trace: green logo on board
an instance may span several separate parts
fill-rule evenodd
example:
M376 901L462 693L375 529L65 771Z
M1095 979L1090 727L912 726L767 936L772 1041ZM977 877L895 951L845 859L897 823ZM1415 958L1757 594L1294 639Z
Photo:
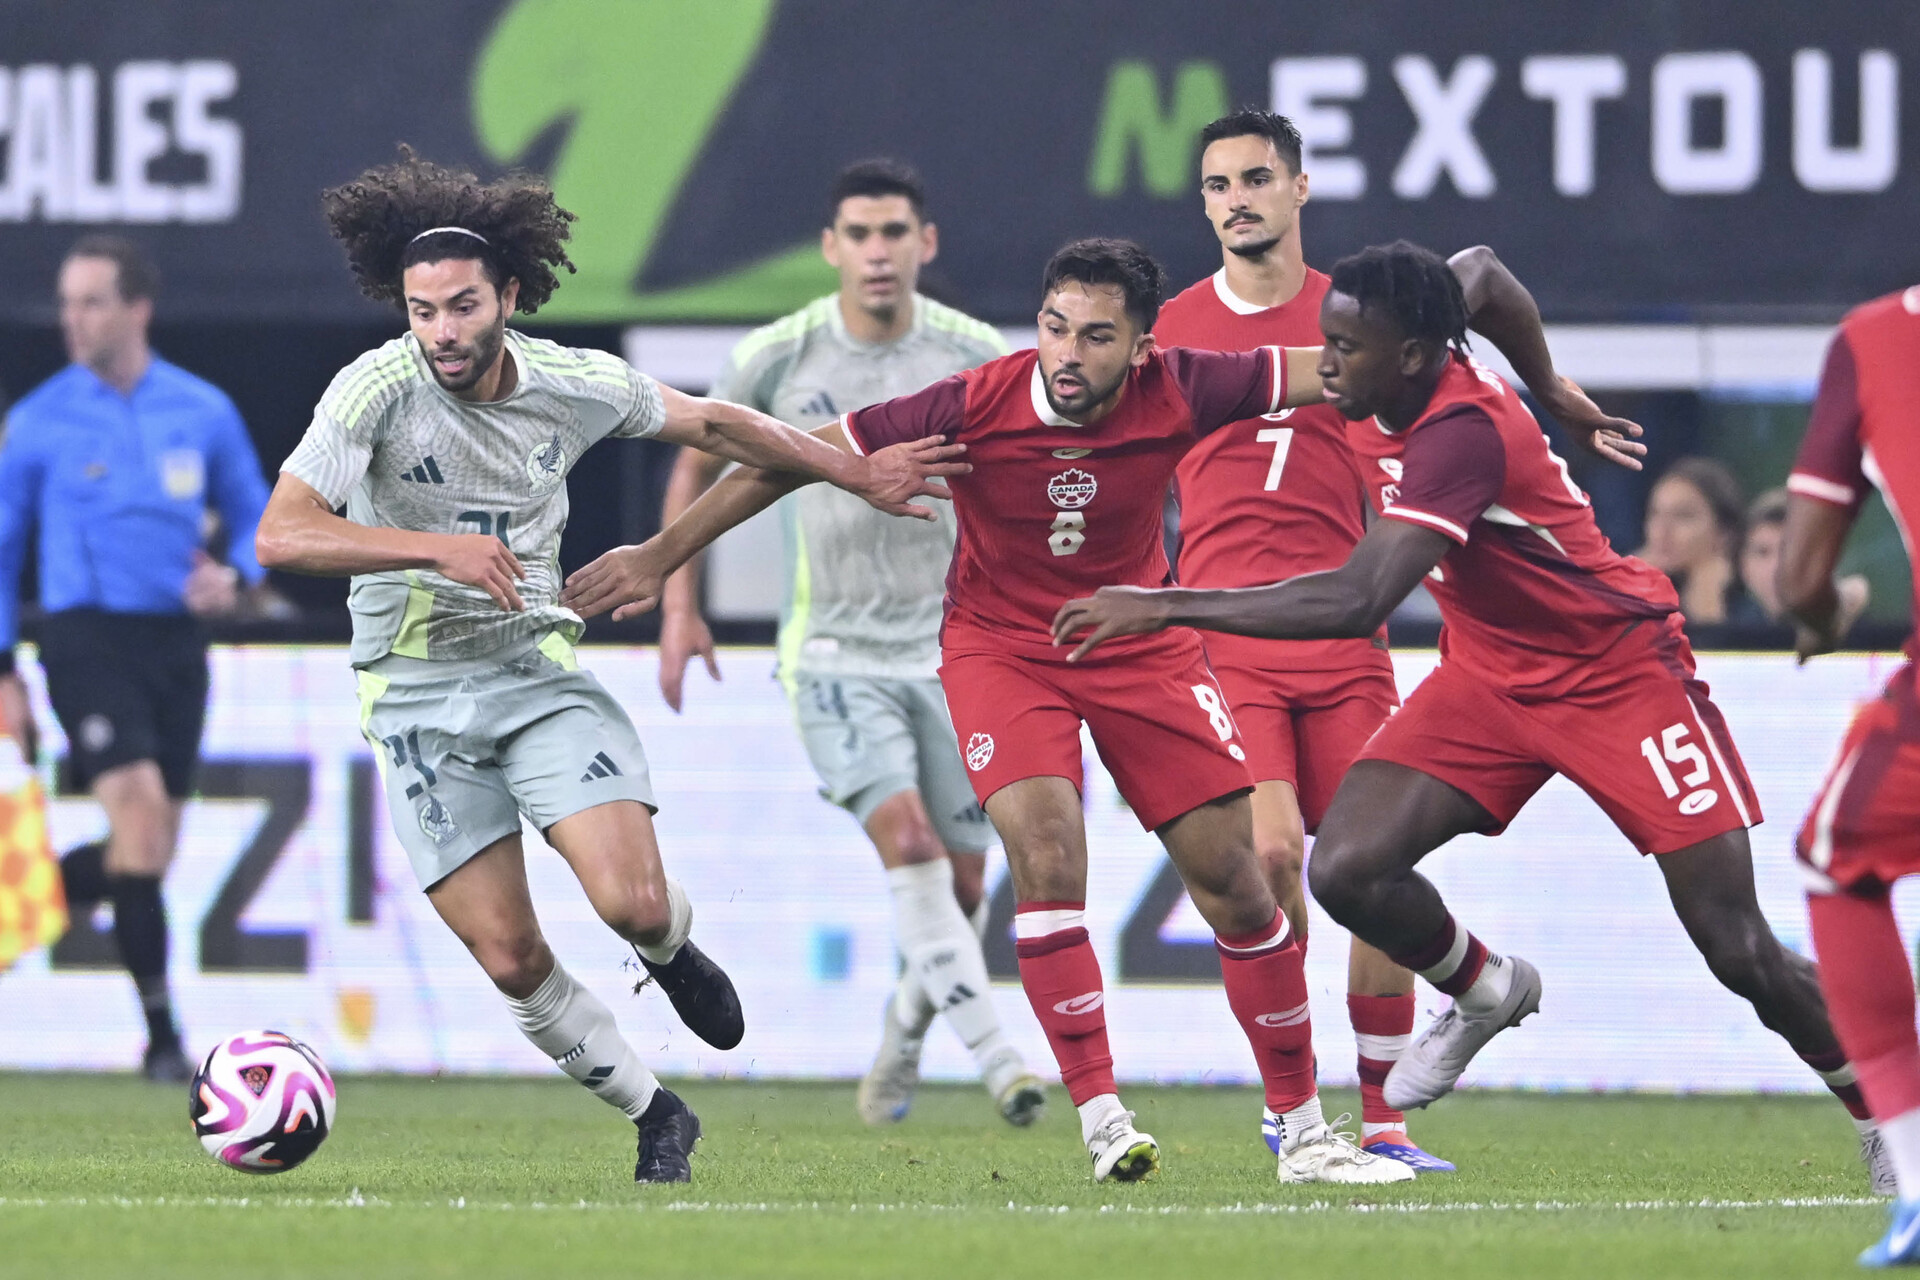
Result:
M474 132L489 158L503 165L521 163L536 143L557 129L564 131L549 177L562 204L580 216L569 252L579 270L540 312L543 319L601 322L675 318L752 319L783 313L836 288L837 278L821 259L815 239L701 281L648 293L637 286L678 192L690 177L720 118L763 45L775 0L517 0L497 23L475 62L471 88Z

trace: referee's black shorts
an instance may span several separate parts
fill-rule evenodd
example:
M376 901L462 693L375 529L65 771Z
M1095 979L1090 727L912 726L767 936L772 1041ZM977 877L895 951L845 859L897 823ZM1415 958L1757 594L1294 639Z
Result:
M50 613L41 623L39 653L50 701L69 742L69 762L74 784L85 789L104 771L143 759L157 762L170 797L186 799L192 785L206 709L208 682L205 642L194 619L186 615L128 614L86 608Z

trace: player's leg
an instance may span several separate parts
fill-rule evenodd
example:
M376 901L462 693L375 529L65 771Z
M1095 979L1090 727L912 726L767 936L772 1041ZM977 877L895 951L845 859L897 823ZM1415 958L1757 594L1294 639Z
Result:
M1873 1145L1873 1122L1853 1069L1834 1032L1813 962L1784 948L1760 909L1754 887L1750 846L1745 828L1727 832L1694 846L1657 857L1674 909L1717 981L1750 1003L1762 1024L1782 1037L1822 1079L1846 1108L1867 1145Z
M957 862L982 863L983 854L951 854L940 837L917 788L888 797L866 823L885 864L904 972L886 1010L885 1036L874 1066L861 1085L861 1113L871 1124L900 1119L910 1104L927 1010L943 1015L973 1057L987 1091L1011 1123L1031 1124L1044 1096L1005 1033L993 1003L981 939L966 908L979 905L981 868L969 865L971 884L961 885ZM969 889L970 903L959 895Z
M989 795L984 805L1003 841L1016 894L1016 949L1023 988L1053 1050L1063 1083L1076 1107L1097 1180L1133 1181L1146 1177L1158 1166L1158 1148L1152 1137L1133 1128L1133 1114L1120 1104L1107 1032L1103 978L1085 925L1086 846L1079 788L1064 776L1037 776L1014 781Z
M1795 849L1808 885L1808 906L1821 983L1835 1030L1858 1075L1859 1084L1878 1126L1875 1145L1899 1199L1888 1235L1860 1258L1870 1265L1920 1261L1920 1069L1920 1039L1915 1038L1913 978L1888 893L1893 882L1920 869L1920 700L1916 700L1913 669L1905 668L1894 676L1881 698L1861 706L1798 835Z
M953 945L971 975L980 979L979 997L955 1004L952 992L944 1003L948 1018L971 1047L985 1086L1003 1119L1019 1127L1033 1124L1044 1112L1046 1091L1002 1031L991 993L982 944L986 923L985 862L994 831L961 762L945 697L938 680L891 682L889 686L908 715L924 810L952 870L952 895L966 922L966 933L953 934ZM973 1030L963 1030L955 1012L963 1010Z
M1308 870L1309 888L1337 923L1453 998L1452 1007L1426 1029L1390 1071L1382 1096L1397 1109L1425 1106L1451 1089L1472 1058L1497 1032L1517 1024L1539 1006L1539 974L1523 960L1494 953L1453 919L1433 884L1414 870L1427 853L1465 832L1497 833L1553 774L1530 745L1509 699L1445 662L1368 741L1361 757L1341 781L1319 830Z
M1434 885L1414 869L1425 855L1459 834L1501 827L1485 804L1450 783L1406 765L1380 759L1362 759L1349 772L1320 831L1309 870L1309 884L1318 902L1344 927L1454 999L1452 1006L1429 1026L1392 1068L1383 1087L1383 1099L1398 1111L1427 1105L1450 1090L1475 1054L1498 1032L1516 1024L1538 1008L1539 976L1524 960L1498 955L1454 920Z
M1158 1146L1132 1127L1133 1115L1119 1103L1106 1027L1104 990L1099 964L1085 925L1086 842L1079 783L1082 772L1080 715L1056 680L1063 670L1000 652L945 652L940 673L968 781L1004 845L1015 894L1015 946L1023 989L1054 1054L1063 1083L1077 1109L1096 1180L1139 1180L1158 1167Z
M1920 1048L1915 1029L1915 994L1913 977L1887 886L1869 880L1845 889L1832 882L1807 894L1812 939L1820 959L1818 975L1839 1041L1858 1073L1858 1083L1874 1118L1874 1154L1879 1154L1893 1185L1873 1189L1897 1196L1888 1233L1859 1257L1871 1267L1920 1263ZM1914 854L1920 854L1920 828L1911 839Z
M655 807L645 753L627 715L590 674L576 667L571 649L550 635L528 662L474 683L502 734L496 750L499 769L514 800L568 862L602 921L629 943L689 1029L717 1049L732 1049L745 1033L738 995L724 971L689 938L694 910L685 889L665 873L651 815Z
M1348 937L1348 1014L1355 1035L1362 1110L1362 1145L1370 1151L1404 1163L1419 1173L1453 1172L1456 1166L1421 1149L1411 1138L1405 1113L1384 1100L1385 1079L1411 1045L1415 1014L1414 975L1362 939ZM1390 665L1383 662L1379 666L1348 673L1336 683L1323 684L1312 701L1292 713L1301 824L1308 833L1317 832L1339 784L1369 741L1400 703Z
M924 777L923 744L914 727L916 682L801 672L789 688L804 743L829 799L847 809L872 839L885 871L893 913L895 945L903 961L900 979L882 1014L882 1044L857 1094L857 1109L869 1124L893 1123L905 1117L917 1087L924 1037L936 1014L942 1014L972 1052L989 1089L997 1095L1025 1073L994 1012L979 938L959 901L953 862L919 787ZM960 768L942 703L942 731L930 746L950 756L964 806L977 814L978 806Z
M698 1134L698 1121L661 1085L620 1032L609 1008L559 964L541 933L528 890L521 837L517 832L497 839L427 889L428 899L504 997L517 1025L528 1040L597 1097L626 1114L642 1131L642 1162L637 1181L687 1181L686 1152ZM672 1152L649 1151L646 1136L650 1127L672 1138Z
M645 813L651 794L637 740L609 731L605 717L625 715L592 700L598 685L536 654L483 663L408 666L359 672L363 729L376 748L394 829L431 901L502 991L522 1032L571 1076L637 1122L639 1141L638 1181L686 1181L699 1122L679 1099L656 1083L619 1033L609 1009L552 958L533 915L520 845L523 806L564 853L573 851L598 910L616 916L635 938L664 940L676 918L647 823L578 824L555 838L554 826L594 804ZM593 856L606 843L634 851L623 868L634 881L621 896L606 887L608 859Z

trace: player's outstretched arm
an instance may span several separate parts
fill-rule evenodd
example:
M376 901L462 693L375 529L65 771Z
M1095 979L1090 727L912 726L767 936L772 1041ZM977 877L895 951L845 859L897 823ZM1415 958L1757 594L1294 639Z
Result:
M910 501L918 497L947 498L944 487L928 483L931 477L960 474L948 461L963 451L963 446L952 446L950 452L930 458L925 451L879 450L865 457L847 447L836 447L816 433L811 436L748 406L692 396L661 385L666 417L658 438L766 470L795 473L805 481L825 481L860 496L871 505L890 514L932 519L934 512Z
M1537 305L1530 293L1489 247L1481 244L1455 253L1448 262L1461 284L1468 310L1469 325L1492 342L1542 405L1583 449L1630 470L1640 470L1647 447L1636 440L1644 431L1637 423L1607 415L1574 383L1556 373Z
M525 607L515 586L527 578L524 568L503 540L489 535L455 535L360 525L338 516L317 490L294 475L282 471L257 527L255 549L262 567L314 576L335 577L392 570L429 569L455 581L482 589L504 610L521 611Z
M1066 644L1083 632L1087 633L1068 659L1075 662L1104 640L1177 626L1276 639L1361 638L1372 634L1454 545L1444 534L1399 519L1377 520L1343 566L1334 570L1299 576L1270 586L1224 590L1104 586L1091 597L1069 601L1058 610L1053 627L1055 644Z
M659 605L669 576L721 535L812 479L792 471L741 467L710 488L660 533L643 543L615 548L567 578L561 602L586 618L611 610L616 622L648 611ZM932 436L876 450L870 459L877 462L892 454L884 469L895 474L954 475L970 472L970 465L954 460L965 446L947 444L944 436ZM811 436L825 447L853 452L842 427L837 421L817 429ZM930 496L950 497L943 485L926 486Z
M1796 624L1795 651L1801 665L1811 657L1833 651L1866 607L1869 597L1865 579L1857 576L1836 580L1835 573L1849 532L1858 510L1796 493L1790 496L1776 579L1781 604Z

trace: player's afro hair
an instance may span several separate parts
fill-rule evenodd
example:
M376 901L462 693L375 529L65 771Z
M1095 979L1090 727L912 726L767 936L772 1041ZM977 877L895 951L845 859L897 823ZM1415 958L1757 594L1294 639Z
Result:
M576 215L558 206L550 186L534 175L516 172L484 184L474 174L435 165L402 143L397 162L369 169L354 179L322 192L322 206L331 234L342 243L363 294L404 308L402 272L414 264L452 259L480 260L497 290L513 279L519 282L517 311L531 314L544 304L559 286L557 268L576 271L564 248ZM474 235L445 232L417 239L423 231L442 227L462 228Z
M1042 298L1052 295L1065 281L1089 285L1117 286L1122 291L1126 313L1145 331L1152 328L1161 306L1166 278L1161 266L1144 247L1130 240L1107 238L1088 238L1069 243L1057 251L1044 268Z
M1459 279L1445 260L1429 250L1402 239L1389 244L1372 246L1338 261L1332 269L1330 289L1354 298L1364 310L1378 307L1393 316L1408 337L1465 351L1468 310Z

